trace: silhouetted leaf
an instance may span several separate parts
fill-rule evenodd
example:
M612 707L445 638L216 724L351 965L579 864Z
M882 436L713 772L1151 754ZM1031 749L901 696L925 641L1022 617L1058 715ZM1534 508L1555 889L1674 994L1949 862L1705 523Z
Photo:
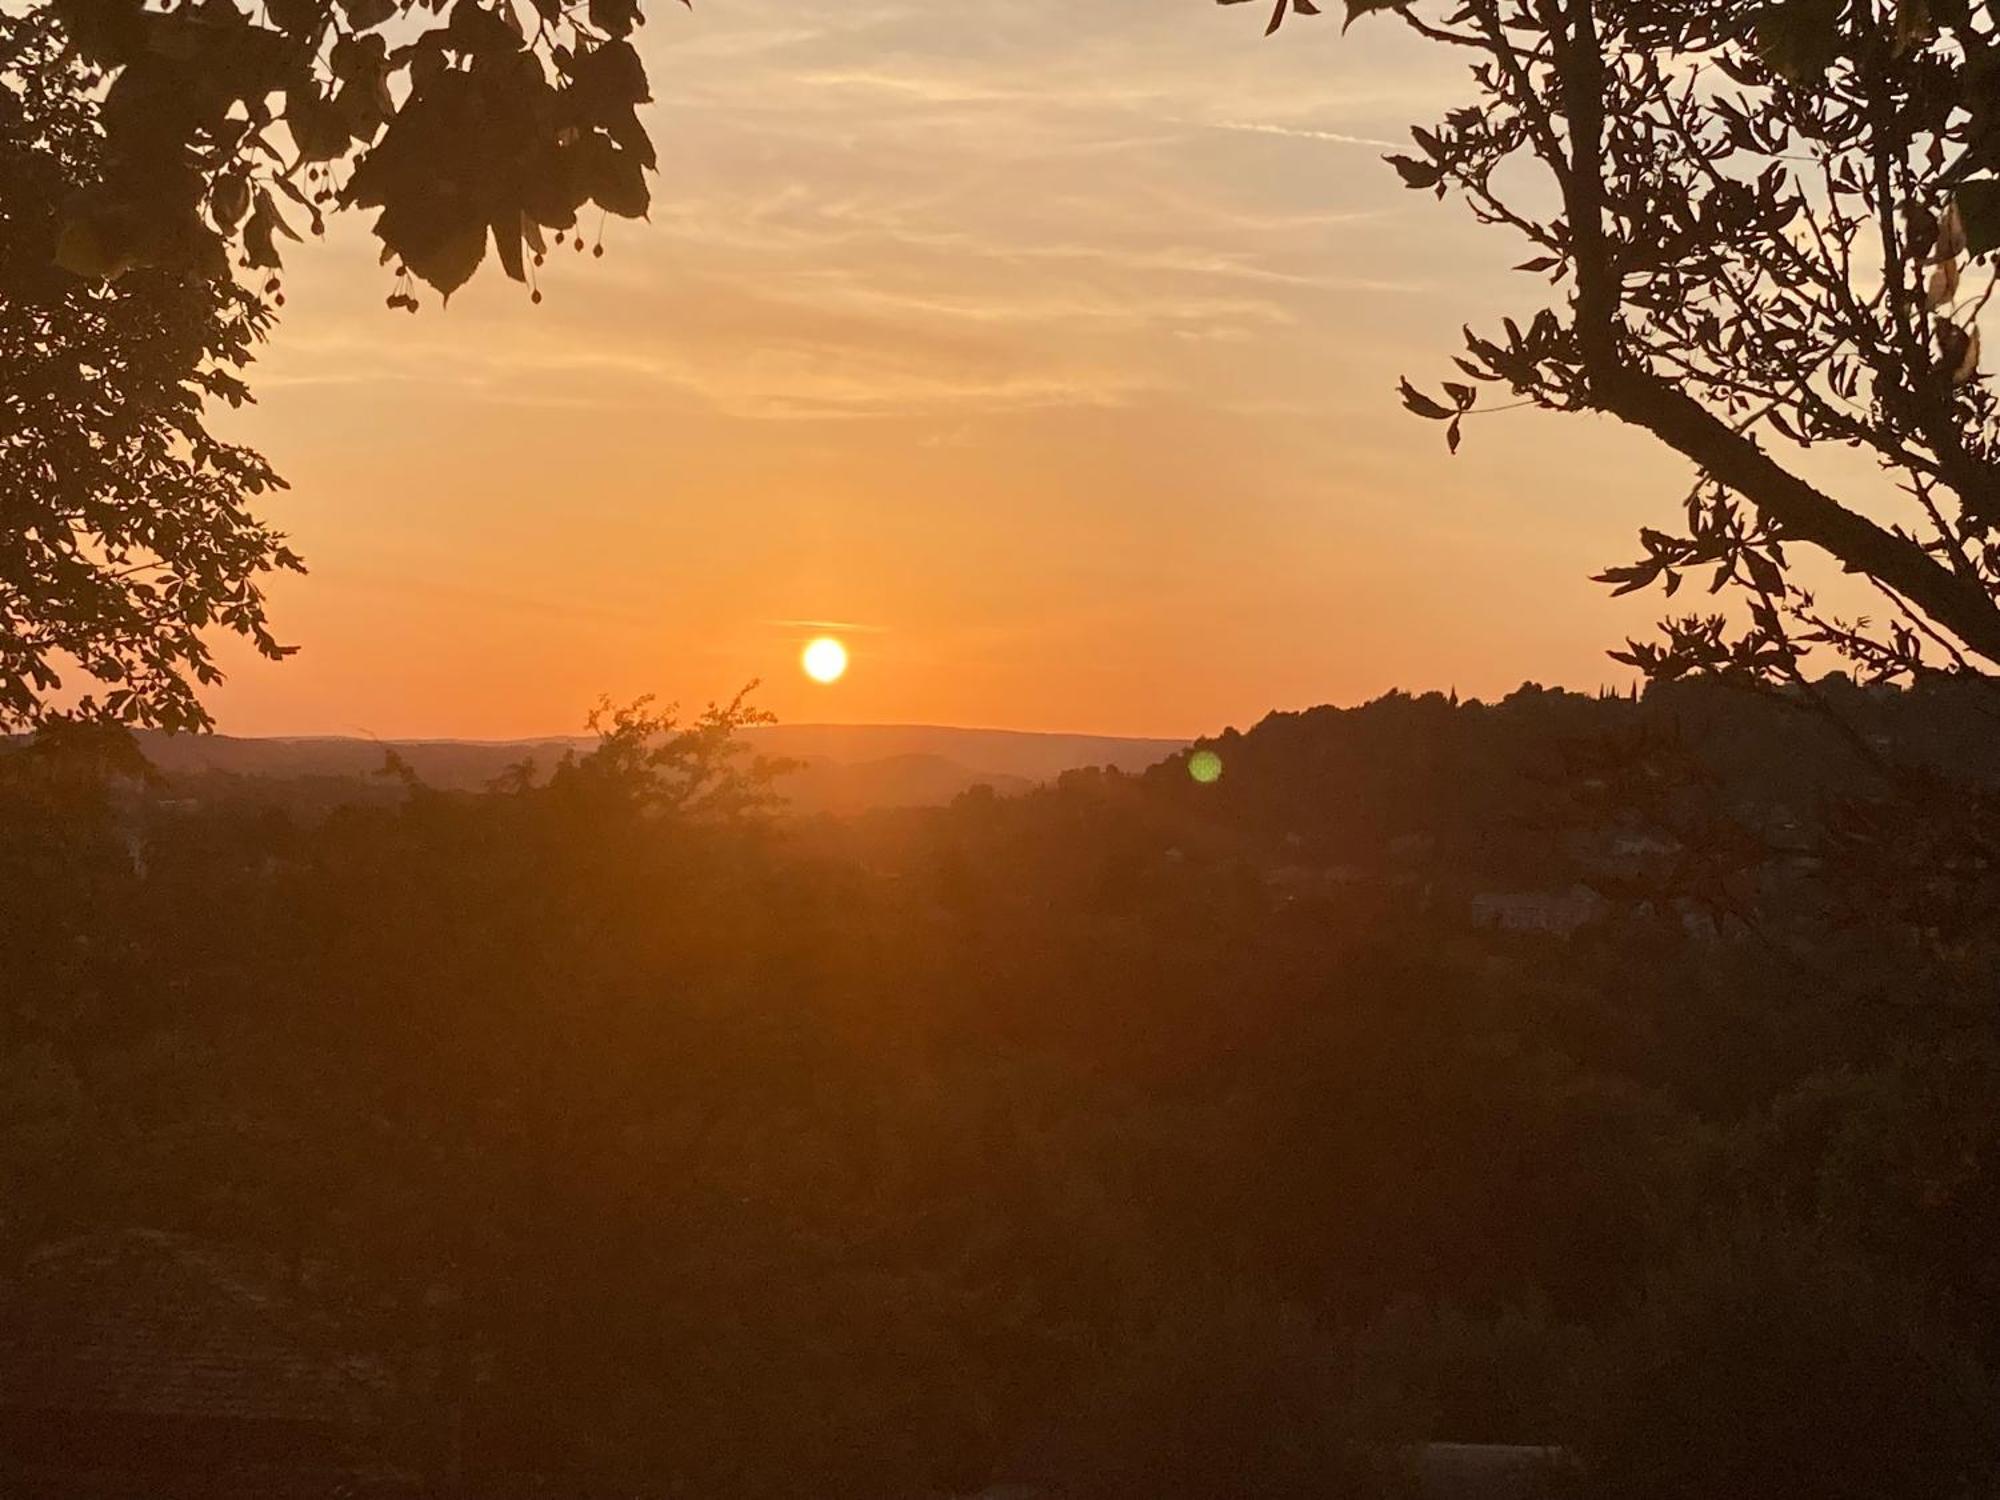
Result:
M471 278L484 257L487 232L485 224L472 223L447 230L433 239L404 246L399 253L411 272L448 297Z
M493 222L492 230L496 251L506 274L516 282L526 282L526 277L523 256L523 240L521 215L516 212L502 215Z
M1408 0L1345 0L1345 18L1342 29L1352 25L1355 20L1372 13L1397 9L1406 4Z
M624 38L630 34L638 18L637 0L588 0L588 14L593 25L615 38Z
M332 160L344 154L351 139L345 119L330 99L321 98L313 85L307 84L295 89L287 95L285 118L302 162L319 162Z
M1442 170L1436 163L1402 155L1394 155L1384 158L1397 172L1406 186L1415 189L1428 189L1437 186L1442 176Z
M1947 258L1936 263L1927 282L1925 293L1925 309L1934 311L1947 305L1954 300L1959 286L1959 270L1956 258Z
M1744 560L1752 579L1760 590L1773 596L1782 595L1785 591L1782 575L1774 563L1760 552L1748 551L1743 554Z
M1454 416L1454 412L1416 389L1408 380L1404 379L1398 387L1404 406L1417 415L1434 420L1449 420Z
M1954 198L1958 224L1961 228L1964 250L1973 255L1983 255L2000 246L2000 178L1978 178L1960 184ZM1942 242L1938 253L1947 253ZM1941 225L1940 236L1946 232Z
M1314 0L1275 0L1275 4L1264 34L1271 35L1279 29L1288 13L1295 13L1310 16L1318 15L1320 11ZM1230 5L1246 2L1245 0L1217 0L1217 4Z
M211 190L209 200L211 214L218 226L226 230L234 229L242 220L248 211L250 200L250 187L247 174L235 173L220 177Z
M614 214L632 218L644 217L650 206L650 196L640 164L631 154L618 150L607 143L602 143L603 148L591 156L590 197L601 207Z
M255 207L243 231L247 263L254 268L277 269L281 264L281 258L275 248L274 236L281 232L290 238L297 238L284 222L268 192L260 189L255 196Z
M386 22L396 14L395 0L344 0L344 9L349 25L358 31L368 31Z
M1960 354L1952 369L1951 379L1954 386L1966 385L1977 376L1981 350L1981 331L1976 325L1964 339Z
M302 38L315 35L323 23L325 9L323 0L265 0L265 10L275 25L294 36Z

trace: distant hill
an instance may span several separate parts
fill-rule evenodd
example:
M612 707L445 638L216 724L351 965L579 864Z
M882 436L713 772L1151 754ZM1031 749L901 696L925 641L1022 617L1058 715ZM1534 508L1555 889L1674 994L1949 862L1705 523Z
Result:
M758 753L801 763L779 783L796 811L808 813L942 805L974 785L987 785L1006 795L1083 766L1107 766L1138 772L1183 748L1181 741L924 726L777 725L753 730L745 738ZM511 767L528 760L545 769L569 751L589 748L588 736L510 741L444 740L381 741L356 737L245 738L222 735L168 735L146 732L138 740L152 764L175 779L223 776L275 780L328 779L380 786L377 776L392 749L427 784L450 790L480 789Z
M280 779L308 777L367 778L380 771L392 749L427 783L445 789L481 788L509 767L529 758L545 766L587 741L571 739L508 741L385 741L356 737L253 738L218 735L170 735L145 730L137 735L142 751L156 768L174 777L207 773Z
M762 753L803 759L824 758L844 764L914 756L940 757L984 775L1037 781L1050 780L1067 770L1106 765L1130 772L1142 771L1182 749L1187 741L913 725L844 725L782 724L751 731L745 738Z
M1933 678L1910 690L1861 686L1831 674L1804 694L1766 695L1699 680L1656 685L1639 699L1579 694L1529 683L1495 703L1393 692L1363 705L1274 712L1250 729L1194 742L1217 761L1211 784L1196 784L1181 756L1150 768L1142 784L1166 804L1242 840L1261 855L1314 866L1413 867L1530 887L1562 882L1574 868L1573 834L1608 820L1690 822L1697 806L1789 843L1831 801L1874 794L1881 786L1864 752L1879 752L1905 768L1932 770L1957 783L2000 788L2000 750L1986 683ZM1838 714L1838 722L1813 708L1814 699Z
M1038 783L1030 778L973 771L955 761L937 755L909 754L846 763L826 758L801 759L800 767L779 782L795 812L849 814L877 809L944 805L974 786L985 785L1002 794L1024 792Z

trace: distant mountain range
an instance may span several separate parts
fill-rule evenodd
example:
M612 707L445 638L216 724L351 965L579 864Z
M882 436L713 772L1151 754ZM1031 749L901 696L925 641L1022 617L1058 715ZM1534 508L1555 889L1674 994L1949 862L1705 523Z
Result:
M1017 792L1081 766L1110 766L1136 773L1183 748L1185 741L909 725L776 725L749 731L745 740L759 753L800 763L778 783L795 811L855 812L876 808L943 804L973 786L987 785L1002 793ZM354 737L255 738L142 733L141 748L157 768L175 778L214 775L275 779L328 778L371 782L392 749L426 783L444 789L478 789L523 760L547 768L569 750L586 750L594 741L586 737L493 741L461 740L377 740Z

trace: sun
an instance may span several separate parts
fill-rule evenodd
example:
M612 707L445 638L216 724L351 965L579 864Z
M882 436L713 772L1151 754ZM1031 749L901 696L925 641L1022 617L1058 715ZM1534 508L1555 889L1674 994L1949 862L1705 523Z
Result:
M840 641L831 637L819 637L807 644L802 653L801 660L804 672L817 683L828 684L835 682L844 675L848 664L848 652Z

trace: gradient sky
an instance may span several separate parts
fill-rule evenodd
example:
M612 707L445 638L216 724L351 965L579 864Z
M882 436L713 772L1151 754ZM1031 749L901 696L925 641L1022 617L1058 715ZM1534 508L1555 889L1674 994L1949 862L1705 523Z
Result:
M565 253L543 271L541 306L490 268L445 311L388 312L389 279L357 223L291 252L285 319L256 373L260 405L230 429L265 450L295 486L272 507L314 569L273 589L279 635L302 650L276 668L228 650L231 681L211 698L223 731L498 737L572 731L600 693L705 702L762 677L760 700L787 720L902 721L1147 734L1205 733L1280 708L1363 699L1395 686L1499 695L1528 677L1586 688L1627 677L1602 650L1646 623L1652 605L1611 604L1587 574L1628 554L1640 518L1673 511L1685 468L1605 422L1513 412L1472 423L1460 458L1395 401L1395 378L1447 376L1460 323L1540 305L1512 239L1401 187L1380 154L1466 94L1453 66L1390 24L1296 23L1264 41L1261 12L1188 0L1024 0L978 8L895 0L700 0L694 13L658 2L642 37L657 101L648 118L662 158L651 223L611 221L602 260ZM809 684L796 667L805 621L844 621L854 667L837 687Z

